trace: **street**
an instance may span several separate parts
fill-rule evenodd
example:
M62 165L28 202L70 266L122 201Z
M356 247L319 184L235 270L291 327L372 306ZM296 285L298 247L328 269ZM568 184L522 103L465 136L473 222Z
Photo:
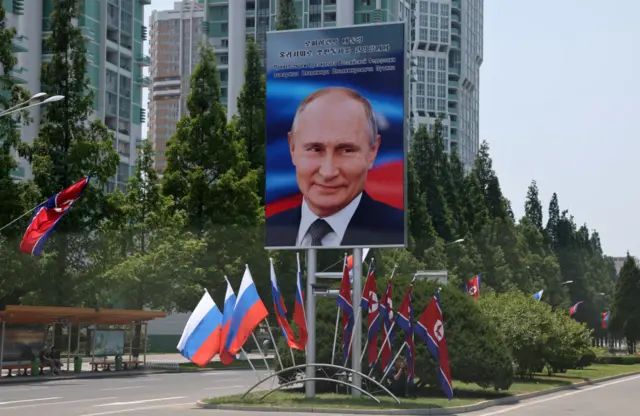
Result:
M255 374L249 370L168 374L157 374L96 379L63 380L40 383L18 384L0 386L0 415L40 416L44 411L49 416L99 416L127 414L133 415L175 416L200 414L242 416L257 416L256 412L221 411L196 409L195 401L207 397L242 393L257 380ZM493 407L477 412L460 414L470 416L549 416L595 416L613 412L629 414L636 413L637 401L636 392L640 390L640 376L635 376L533 399L513 405ZM278 413L278 414L303 416L303 413Z
M210 371L191 373L142 374L138 376L111 377L95 379L55 380L38 383L0 385L0 414L7 416L19 415L23 416L42 415L45 411L48 416L94 416L127 414L134 415L191 415L196 411L195 402L201 398L242 393L257 380L255 373L246 370Z

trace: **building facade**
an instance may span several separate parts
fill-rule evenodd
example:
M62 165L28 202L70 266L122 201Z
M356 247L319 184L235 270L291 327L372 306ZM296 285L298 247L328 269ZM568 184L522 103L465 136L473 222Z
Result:
M445 147L448 151L457 149L467 169L472 166L479 147L479 72L483 59L483 0L295 0L294 4L298 15L298 27L303 28L340 26L402 20L409 21L411 61L410 126L415 129L422 124L431 130L437 117L443 117ZM248 37L253 37L264 52L267 31L276 29L277 0L198 0L204 7L204 31L217 52L224 94L228 99L228 115L232 116L237 110L237 97L244 82L242 69L244 65L245 42Z
M155 167L161 175L166 167L165 153L168 140L175 134L178 121L186 112L186 101L190 88L190 76L198 60L198 46L203 40L203 31L204 7L196 2L175 2L173 10L152 12L150 20L150 33L149 50L151 57L151 87L149 91L149 117L147 137L152 144L155 154Z
M147 28L143 23L145 6L150 4L152 0L81 0L82 14L78 20L86 42L88 62L87 75L94 94L94 117L102 120L114 135L114 148L121 157L116 176L107 184L107 190L124 189L136 166L136 149L141 145L142 125L147 115L142 103L142 88L148 87L149 79L143 75L143 67L150 65L150 58L143 55L143 43L147 37ZM18 64L15 72L19 73L18 77L27 89L34 93L40 92L40 70L42 62L49 55L42 40L50 33L50 17L53 10L53 0L2 0L7 12L7 24L17 29ZM29 143L38 135L40 110L36 107L31 114L34 121L31 125L22 128L22 140ZM15 179L29 179L32 170L26 161L21 160L15 175Z

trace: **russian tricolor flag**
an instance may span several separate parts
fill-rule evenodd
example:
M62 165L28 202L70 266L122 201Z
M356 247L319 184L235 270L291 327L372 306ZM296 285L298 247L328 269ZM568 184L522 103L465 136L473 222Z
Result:
M281 293L278 285L272 258L270 258L270 270L271 280L272 296L274 305L274 309L278 323L281 329L286 342L290 349L304 350L304 345L300 345L297 341L289 324L287 316L287 310Z
M208 292L205 293L191 315L185 327L177 348L181 355L200 367L205 367L220 350L220 337L222 325L222 314Z
M222 319L221 342L220 360L223 364L228 365L232 363L235 359L235 356L229 353L228 349L231 343L228 335L230 330L231 320L235 308L236 300L236 296L229 281L227 279L227 288L225 296L223 316Z
M541 300L544 290L544 289L537 292L533 295L534 300L539 301Z
M610 312L603 312L602 323L601 321L602 327L602 329L607 329L608 327L610 315Z
M577 311L580 304L584 302L582 301L580 301L578 302L569 308L569 315L570 317L574 315Z
M306 349L306 347L308 336L304 303L304 293L302 281L302 274L300 264L299 252L297 255L297 286L293 318L294 321L298 327L299 333L299 345Z
M258 325L262 321L268 316L267 310L258 293L252 278L248 265L247 264L245 270L238 294L233 314L231 319L230 328L228 336L228 350L231 355L237 354Z

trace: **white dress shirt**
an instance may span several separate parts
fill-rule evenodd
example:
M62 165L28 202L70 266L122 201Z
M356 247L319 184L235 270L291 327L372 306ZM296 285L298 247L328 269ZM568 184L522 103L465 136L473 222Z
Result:
M323 218L331 227L334 231L327 234L322 240L322 246L339 246L346 232L348 226L362 198L362 192L357 197L352 200L345 208L333 215ZM311 211L306 201L303 198L303 203L301 209L301 219L296 242L296 246L311 247L312 238L308 233L309 228L313 222L320 218Z

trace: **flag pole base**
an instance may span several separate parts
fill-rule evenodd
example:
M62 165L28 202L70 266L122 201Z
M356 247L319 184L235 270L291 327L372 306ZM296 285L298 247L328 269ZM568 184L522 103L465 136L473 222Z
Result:
M271 374L249 388L242 396L242 401L250 393L266 381L273 378L290 371L313 368L317 369L328 368L345 371L353 375L359 376L363 379L368 381L376 386L394 400L398 404L402 403L392 392L379 382L367 375L361 372L348 367L333 364L313 363L308 363L289 367ZM288 382L271 389L258 400L261 401L270 394L283 388L292 385L300 383L320 381L325 381L347 386L365 394L379 403L379 400L372 394L361 387L345 381L332 378L314 377L308 377L308 375L301 379Z

